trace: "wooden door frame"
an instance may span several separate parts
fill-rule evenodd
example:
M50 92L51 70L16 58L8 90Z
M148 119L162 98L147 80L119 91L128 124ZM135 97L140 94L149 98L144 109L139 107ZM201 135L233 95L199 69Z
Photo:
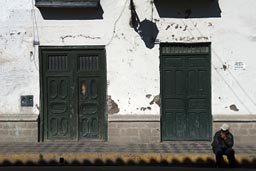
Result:
M80 51L87 50L99 50L103 51L104 59L103 61L104 69L103 69L105 73L103 78L105 83L106 83L107 77L107 72L106 74L107 69L106 62L106 53L105 46L101 45L83 46L75 46L71 45L73 46L39 46L39 74L40 90L39 94L40 104L38 122L38 142L51 141L55 142L53 141L55 140L48 140L44 137L46 136L44 118L44 110L45 106L44 101L44 94L43 96L44 90L44 84L43 80L44 76L43 67L44 66L43 61L44 61L43 56L43 51L55 51L57 50L61 51L76 50L82 50ZM106 108L107 104L106 99L107 86L105 84L102 93L104 94L103 101L103 108L104 114L102 121L103 121L102 126L102 139L103 141L107 141L108 129L108 116ZM77 136L76 141L80 140ZM60 141L68 141L66 140L57 140Z
M209 89L210 93L209 96L210 106L209 110L210 114L209 118L210 122L209 124L210 130L210 136L212 133L212 121L213 123L212 116L212 81L211 77L212 77L211 71L212 73L211 62L211 58L212 60L211 53L211 42L199 42L197 43L160 43L159 50L160 54L159 58L160 62L159 66L160 72L160 102L161 100L160 109L160 136L161 142L166 141L170 141L168 140L163 140L163 129L162 131L163 125L163 95L162 97L163 91L163 80L162 76L163 76L162 72L163 64L163 59L162 48L166 46L166 45L170 47L179 45L184 46L184 45L187 46L191 45L192 46L207 45L209 48L209 53L206 54L209 56L210 67L209 69L210 78ZM201 140L203 141L207 141L211 140L211 137L208 138L210 139ZM186 141L199 141L197 140L183 140ZM180 140L169 140L172 141L182 141ZM199 52L198 54L200 54Z

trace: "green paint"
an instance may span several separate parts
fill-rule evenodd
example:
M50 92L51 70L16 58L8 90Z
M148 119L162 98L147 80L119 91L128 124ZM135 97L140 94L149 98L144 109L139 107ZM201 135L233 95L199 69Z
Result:
M197 44L161 44L160 47L161 55L160 53L161 83L161 132L163 141L174 140L210 140L211 138L212 123L211 110L211 74L210 51L210 44L202 43Z
M105 51L104 47L81 47L40 47L40 58L41 66L40 70L41 76L41 105L43 105L43 109L40 113L41 127L41 140L73 140L75 141L83 139L88 140L106 140L107 117L105 112L106 100L106 64Z

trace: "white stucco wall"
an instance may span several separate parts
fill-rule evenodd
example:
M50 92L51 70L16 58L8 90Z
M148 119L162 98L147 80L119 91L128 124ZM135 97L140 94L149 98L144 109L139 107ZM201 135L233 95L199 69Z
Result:
M107 93L117 104L120 110L119 114L160 114L160 109L157 104L149 105L153 98L160 93L159 52L159 44L155 44L154 48L148 49L140 37L129 24L130 19L129 0L101 0L101 5L104 12L103 19L85 20L47 20L43 18L39 10L33 7L33 0L24 0L14 1L0 0L0 114L39 114L36 105L40 106L39 97L39 77L38 46L33 46L33 41L39 41L41 45L63 46L68 45L106 45L107 63L107 78L108 82ZM153 16L159 30L158 38L159 42L212 42L212 114L255 114L256 108L256 79L254 79L256 72L255 68L256 62L255 54L256 40L256 0L218 0L221 11L221 17L197 18L189 19L167 18L160 17L154 4L152 10L150 0L134 0L137 12L140 20L149 19ZM20 95L34 95L34 108L25 108L20 106ZM234 62L242 62L246 65L245 70L235 70ZM230 110L231 104L235 104L239 111ZM149 94L153 96L149 98L145 96ZM223 65L228 66L225 71ZM148 107L152 109L141 110Z

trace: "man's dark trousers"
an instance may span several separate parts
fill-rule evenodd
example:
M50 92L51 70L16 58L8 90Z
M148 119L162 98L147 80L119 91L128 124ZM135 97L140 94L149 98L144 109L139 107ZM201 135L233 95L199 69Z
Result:
M221 156L226 155L229 161L230 168L231 167L235 167L235 156L234 158L235 153L233 149L231 148L226 148L228 149L222 148L213 148L213 152L214 152L216 157L216 161L217 167L221 167L221 162L223 158L223 157Z

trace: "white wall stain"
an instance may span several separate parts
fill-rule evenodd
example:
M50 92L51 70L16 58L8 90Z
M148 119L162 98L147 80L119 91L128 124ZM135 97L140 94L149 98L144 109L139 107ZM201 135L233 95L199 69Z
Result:
M36 25L33 15L33 8L30 0L9 1L3 0L0 3L0 86L0 114L40 113L35 106L29 111L24 111L20 106L20 96L28 94L34 95L34 104L39 104L39 94L38 47L33 47L33 40L39 38L41 45L65 46L72 45L106 45L107 65L107 78L110 83L107 88L108 94L118 100L119 114L160 114L160 109L158 105L149 105L149 99L144 96L148 94L157 95L160 91L159 54L159 45L155 44L154 48L148 50L140 37L129 24L130 18L129 4L124 0L101 0L101 5L104 12L103 19L85 20L48 20L43 18L39 10L35 7ZM221 9L221 17L183 19L177 18L161 18L154 5L153 20L157 25L159 32L157 39L161 42L211 42L212 46L211 60L212 64L211 78L212 82L212 114L252 114L256 109L256 79L252 79L256 76L255 40L256 30L256 15L255 7L256 2L252 0L227 0L218 2ZM138 15L141 20L150 19L152 14L150 0L134 0ZM225 72L222 68L225 63L232 64L236 61L243 61L246 65L246 70L236 71L229 67ZM233 111L225 107L234 104L239 107L239 111ZM143 107L150 106L150 110L139 110ZM35 58L31 59L30 51L32 51Z

